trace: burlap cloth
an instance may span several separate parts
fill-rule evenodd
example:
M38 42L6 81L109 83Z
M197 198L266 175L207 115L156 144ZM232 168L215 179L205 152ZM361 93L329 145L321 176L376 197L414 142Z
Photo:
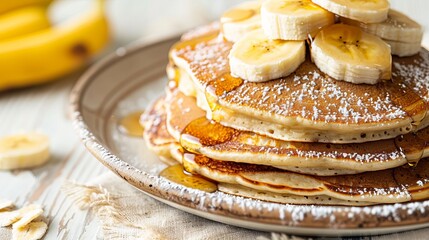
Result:
M101 221L100 238L109 239L149 239L153 240L164 239L187 239L191 240L208 239L236 240L240 239L275 240L301 240L305 238L275 233L269 233L254 231L227 225L204 219L178 210L153 199L132 187L123 180L112 173L107 173L93 180L87 185L69 182L65 183L62 190L76 203L76 206L85 211L90 210ZM399 240L406 239L410 240L419 239L429 239L429 228L415 231L375 237L353 238L354 239Z

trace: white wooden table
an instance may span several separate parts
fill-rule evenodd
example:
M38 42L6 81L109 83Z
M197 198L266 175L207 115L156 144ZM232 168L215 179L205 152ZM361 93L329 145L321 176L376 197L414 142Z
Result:
M76 76L58 82L33 89L29 89L0 94L0 134L5 135L25 131L40 131L50 135L52 156L49 163L42 167L33 170L17 171L0 171L0 196L14 201L18 207L30 202L36 202L44 206L46 216L49 222L49 229L45 239L93 239L97 231L97 224L88 212L79 211L60 191L61 186L66 179L74 179L80 182L85 182L107 170L91 156L80 142L72 127L71 123L67 114L68 94Z
M0 136L21 132L40 131L49 135L51 140L52 159L44 166L33 170L17 171L0 171L0 197L7 198L14 201L19 207L29 202L37 202L44 206L46 216L49 222L49 229L44 239L92 239L96 238L99 225L96 219L91 217L91 213L79 210L60 191L61 185L67 180L74 180L81 183L85 183L107 170L87 152L75 133L68 115L68 96L72 86L81 73L76 74L43 86L4 93L0 93ZM218 1L214 2L206 0L196 1L190 0L172 1L162 0L158 1L140 0L110 0L108 7L113 29L117 40L115 45L121 45L140 36L151 39L180 32L184 30L210 20L228 6L239 1ZM424 1L418 0L412 0L421 5ZM85 2L88 0L76 0L73 2ZM164 8L168 4L170 8Z

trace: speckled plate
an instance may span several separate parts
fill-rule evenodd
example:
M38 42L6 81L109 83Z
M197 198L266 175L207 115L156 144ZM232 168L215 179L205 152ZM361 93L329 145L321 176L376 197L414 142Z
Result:
M165 69L169 47L179 39L173 38L146 45L136 44L126 48L121 48L85 73L75 86L71 94L71 103L74 125L87 149L101 162L112 171L143 192L173 207L216 221L251 229L291 233L301 235L339 236L384 234L421 228L429 226L429 201L365 207L291 205L279 204L238 197L219 192L208 193L192 189L176 184L158 176L159 171L166 167L146 148L142 139L130 137L120 133L117 124L118 119L134 111L144 109L148 103L163 93L163 88L166 82Z

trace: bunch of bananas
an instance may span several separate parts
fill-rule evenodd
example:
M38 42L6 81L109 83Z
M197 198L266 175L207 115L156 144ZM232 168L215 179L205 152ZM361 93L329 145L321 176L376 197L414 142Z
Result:
M104 0L94 0L94 6L75 18L55 26L51 26L48 15L47 10L52 0L31 0L7 1L0 1L0 91L8 89L29 86L44 83L58 78L72 72L81 67L93 56L101 51L109 41L109 31L104 9Z

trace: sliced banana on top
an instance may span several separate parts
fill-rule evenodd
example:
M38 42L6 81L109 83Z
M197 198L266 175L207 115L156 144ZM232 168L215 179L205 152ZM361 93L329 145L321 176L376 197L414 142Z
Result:
M4 137L0 139L0 170L6 170L28 168L35 167L41 165L47 161L50 157L49 146L49 140L47 136L43 134L37 133L29 133L25 134L18 134Z
M422 47L420 42L416 43L398 42L399 41L386 40L384 39L385 42L389 45L391 49L391 53L400 57L405 57L414 55L420 52L420 51Z
M270 39L297 40L306 40L310 35L314 37L322 27L333 24L335 20L335 15L312 3L311 0L265 0L261 7L261 23L265 33Z
M262 30L255 30L242 38L234 44L230 52L229 57L230 70L232 75L236 76L248 81L255 82L262 82L286 76L294 72L305 59L305 53L306 47L304 41L271 40L265 36Z
M391 47L392 54L400 56L408 56L413 55L419 52L421 47L421 43L423 36L423 30L422 26L404 14L394 10L390 9L389 11L388 18L386 21L379 23L364 23L357 21L345 18L341 19L342 22L351 25L361 27L365 31L372 34L376 35L380 37L388 43Z
M343 24L335 24L322 29L316 37L311 46L311 58L321 71L336 79L358 84L375 84L382 80L386 80L391 79L391 66L392 60L390 48L383 40L376 36L362 31L360 28Z
M340 16L356 20L367 23L373 23L382 22L386 20L387 18L389 7L390 6L388 0L311 0L316 4L326 9L327 10Z
M384 39L395 41L413 43L419 42L420 43L423 37L423 30L422 26L404 14L390 8L387 20L380 23L365 23L345 18L342 18L341 21L346 24L361 27L365 31L372 34L376 35Z
M245 2L241 4L226 11L222 16L220 20L221 24L221 29L224 36L228 41L235 42L239 40L244 35L249 32L260 28L260 11L261 3L258 1L252 1L248 2Z

